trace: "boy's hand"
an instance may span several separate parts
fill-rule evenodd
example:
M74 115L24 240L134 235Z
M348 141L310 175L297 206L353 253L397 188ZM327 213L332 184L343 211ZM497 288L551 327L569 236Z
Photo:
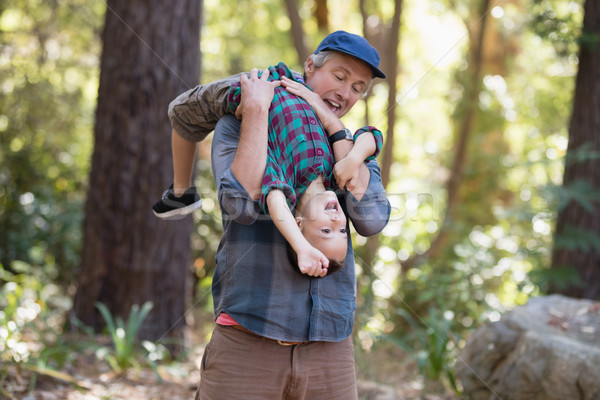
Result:
M315 277L324 277L327 273L327 268L330 261L318 250L310 245L297 251L298 265L300 271L304 274Z
M244 111L250 109L250 108L268 110L273 99L275 88L281 85L281 81L268 81L270 71L266 69L262 71L262 75L258 78L258 70L254 67L249 74L242 74L240 78L241 94L240 103L238 106L235 114L238 119L242 118Z
M286 77L282 77L281 83L289 92L304 99L314 110L326 131L334 130L336 131L340 129L343 125L337 116L327 107L326 103L322 100L318 94L312 91L304 85L296 81Z
M351 151L346 157L339 161L334 164L333 173L337 183L340 188L345 188L350 191L354 190L354 189L359 177L359 168L363 161L354 157Z

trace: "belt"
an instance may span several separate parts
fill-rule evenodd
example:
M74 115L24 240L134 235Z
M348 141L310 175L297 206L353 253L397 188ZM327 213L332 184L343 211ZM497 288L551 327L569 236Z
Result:
M231 327L243 332L247 333L262 339L276 343L283 346L289 346L310 343L307 341L295 342L278 340L262 336L255 333L247 329L240 325L230 325Z

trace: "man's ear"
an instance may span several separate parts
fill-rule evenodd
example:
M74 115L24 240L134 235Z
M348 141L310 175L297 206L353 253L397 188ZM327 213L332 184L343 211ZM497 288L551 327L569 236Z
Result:
M313 58L309 56L305 62L304 67L304 74L305 74L307 78L314 72L314 63L312 59Z

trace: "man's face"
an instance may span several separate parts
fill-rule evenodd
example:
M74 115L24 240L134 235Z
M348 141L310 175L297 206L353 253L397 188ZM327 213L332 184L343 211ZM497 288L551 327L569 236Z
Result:
M368 65L354 57L339 52L335 52L325 63L322 67L316 68L312 60L308 60L305 68L306 82L321 98L339 119L348 112L362 95L368 84L372 78L372 71Z

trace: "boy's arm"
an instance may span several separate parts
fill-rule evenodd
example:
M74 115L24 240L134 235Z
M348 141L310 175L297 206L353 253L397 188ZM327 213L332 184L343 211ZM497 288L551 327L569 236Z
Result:
M345 188L350 191L353 191L359 178L360 166L364 161L375 153L376 149L376 144L375 139L372 133L368 132L361 135L356 139L352 148L346 157L337 162L334 166L333 172L337 183L340 188Z
M324 255L310 244L302 234L287 204L285 195L282 190L274 189L269 192L267 196L267 204L270 215L275 225L295 251L298 257L298 266L301 272L310 276L326 276L329 261Z
M305 86L300 83L282 76L282 85L291 93L301 97L308 102L314 110L326 131L328 136L330 136L339 131L346 128L340 119L330 111L318 94L314 93ZM362 162L358 167L357 177L353 188L349 190L357 200L360 200L368 188L370 179L370 171ZM354 143L349 140L339 140L332 145L335 160L343 160L353 148Z

